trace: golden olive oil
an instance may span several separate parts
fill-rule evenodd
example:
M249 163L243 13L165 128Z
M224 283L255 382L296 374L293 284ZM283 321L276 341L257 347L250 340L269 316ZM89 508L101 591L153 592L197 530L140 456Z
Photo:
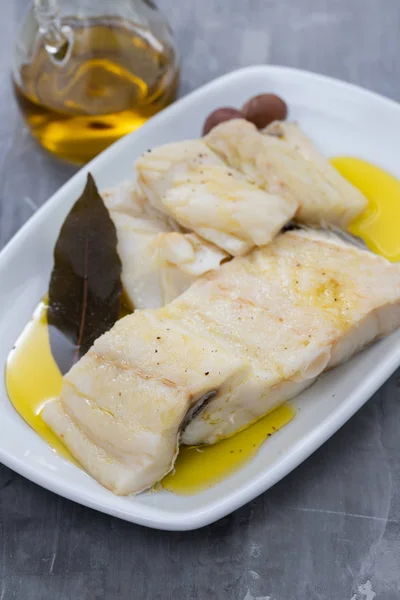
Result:
M378 167L366 161L350 157L338 157L331 160L332 163L346 179L361 191L368 198L368 206L362 215L355 219L349 228L351 233L362 238L370 249L393 262L400 261L400 235L399 231L400 215L400 181L392 175Z
M9 356L6 367L6 384L9 397L14 407L26 422L59 454L77 464L75 460L61 441L42 420L40 414L44 404L60 394L62 385L62 376L52 356L49 339L46 301L41 301ZM293 418L295 411L288 405L284 405L241 432L216 444L196 449L182 445L173 474L169 474L162 482L163 487L180 494L191 494L211 486L230 474L255 455L265 439L281 428ZM121 316L127 313L122 311Z
M284 404L238 433L215 444L195 447L183 446L180 451L173 471L164 478L161 483L164 488L178 494L193 494L206 489L214 485L237 470L257 454L259 449L266 439L292 420L295 415L295 409L289 404Z
M24 420L57 452L64 457L75 462L72 456L60 440L44 422L40 416L41 411L46 403L60 394L62 383L62 376L51 354L47 321L47 307L45 302L41 302L36 309L31 319L23 331L9 355L6 366L6 385L9 398L14 407Z
M14 84L17 99L24 117L33 135L42 146L59 157L77 163L87 162L117 139L139 127L173 100L176 94L178 79L175 55L173 49L161 44L149 30L145 30L118 17L103 17L83 21L71 18L63 19L63 26L69 26L73 33L73 43L63 60L54 60L46 49L43 40L39 41L30 62L22 65L18 79Z
M40 414L45 403L60 394L62 383L62 376L51 354L48 331L46 302L42 301L38 306L8 358L6 369L6 386L11 401L17 411L33 429L59 453L73 462L73 457L42 420ZM166 489L179 494L192 494L210 487L242 466L257 453L262 443L271 435L293 419L295 412L291 405L285 404L242 431L213 445L197 447L181 447L174 470L162 480L161 485ZM400 214L400 181L377 167L359 159L344 157L338 157L330 161L346 178L363 192L369 200L368 208L351 226L352 233L360 236L376 252L391 260L400 260L400 244L397 225ZM127 314L123 308L121 315Z

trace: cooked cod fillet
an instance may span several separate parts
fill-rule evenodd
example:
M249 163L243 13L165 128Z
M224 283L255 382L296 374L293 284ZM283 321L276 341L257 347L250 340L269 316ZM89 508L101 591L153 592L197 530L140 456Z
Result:
M343 222L337 222L338 225L346 226L366 208L367 200L363 194L338 172L302 130L297 122L277 121L266 127L262 132L264 135L276 137L299 153L308 163L313 165L327 182L341 194L342 198L346 200L347 208ZM307 218L300 208L298 219L307 222ZM313 222L311 218L309 222Z
M179 300L182 316L179 321L192 332L201 332L205 328L218 338L222 337L240 350L241 357L251 357L253 377L237 387L228 398L219 394L205 409L200 416L190 422L182 434L182 444L213 443L234 433L309 386L320 373L345 361L374 340L385 335L400 326L400 265L395 265L376 255L348 244L329 233L310 230L288 232L278 237L272 246L251 253L246 261L235 260L233 265L227 264L213 281L219 284L208 287L201 282L191 287ZM196 315L195 319L188 317L187 310Z
M228 389L235 386L245 367L227 345L190 333L179 327L173 326L159 311L138 311L122 319L113 327L111 336L101 336L87 355L76 364L64 378L60 399L47 404L42 413L43 418L58 435L88 472L106 487L118 494L137 493L150 487L171 470L178 451L179 433L190 413L202 397L206 403L210 389Z
M107 333L99 338L89 352L65 376L60 399L46 404L42 417L63 440L72 453L98 481L118 494L136 493L151 486L172 468L180 441L189 444L212 443L241 429L309 386L321 372L347 359L373 340L388 333L400 325L400 266L350 245L327 233L308 230L287 232L278 236L272 244L235 259L196 281L186 292L166 307L156 310L139 311L121 320Z
M130 309L158 308L170 302L177 297L191 285L199 275L218 267L220 263L228 257L226 253L215 246L201 239L195 234L184 234L176 222L153 207L142 192L134 185L126 183L114 189L103 193L103 198L117 231L118 251L122 264L122 282L126 301Z
M367 201L363 194L342 177L321 154L296 124L285 123L273 124L262 133L251 123L242 119L235 119L221 124L210 131L204 139L210 149L219 155L230 166L242 172L259 186L269 192L299 205L295 218L299 221L308 224L332 224L345 228L367 207Z
M298 202L290 198L282 198L259 188L244 175L235 169L230 168L208 148L202 140L191 140L164 145L146 153L136 163L139 184L153 205L175 219L180 225L195 232L203 238L215 244L233 256L243 255L254 247L268 244L282 228L294 215L298 207Z
M179 268L183 272L196 278L205 273L218 268L222 262L231 258L230 255L213 244L207 242L194 233L188 233L170 232L157 235L155 243L160 263L167 265L173 265Z

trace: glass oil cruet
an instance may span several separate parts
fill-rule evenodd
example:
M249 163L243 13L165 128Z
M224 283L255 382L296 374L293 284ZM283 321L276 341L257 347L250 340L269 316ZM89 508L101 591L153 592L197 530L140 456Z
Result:
M20 110L32 134L44 148L61 158L77 163L85 163L117 139L136 129L175 98L178 82L178 66L177 55L168 23L150 0L34 0L23 25L17 42L13 66L13 83Z

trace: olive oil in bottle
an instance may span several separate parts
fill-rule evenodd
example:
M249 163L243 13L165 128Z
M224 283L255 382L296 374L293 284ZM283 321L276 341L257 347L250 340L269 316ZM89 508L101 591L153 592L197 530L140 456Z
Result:
M53 56L49 51L43 37L38 39L29 61L23 62L14 78L14 86L19 106L32 134L42 146L59 157L77 163L85 163L120 137L136 129L173 100L176 94L178 74L175 52L172 46L161 42L150 31L119 17L104 16L82 20L66 16L61 24L70 32L70 47L62 58Z

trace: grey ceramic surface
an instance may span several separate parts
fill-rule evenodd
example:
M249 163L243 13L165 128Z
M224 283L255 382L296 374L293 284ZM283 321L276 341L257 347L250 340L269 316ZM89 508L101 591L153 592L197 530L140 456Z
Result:
M400 598L400 374L395 375L347 425L290 476L250 504L220 522L196 532L172 533L148 530L92 511L49 493L0 465L0 600L112 600L116 599L153 600L374 600L394 600ZM183 59L182 95L221 74L241 66L269 62L313 70L351 81L400 101L400 0L159 0L160 7L169 15ZM22 224L76 170L45 155L30 138L19 117L12 96L9 78L10 55L15 34L27 1L23 0L0 0L0 245L4 245Z

